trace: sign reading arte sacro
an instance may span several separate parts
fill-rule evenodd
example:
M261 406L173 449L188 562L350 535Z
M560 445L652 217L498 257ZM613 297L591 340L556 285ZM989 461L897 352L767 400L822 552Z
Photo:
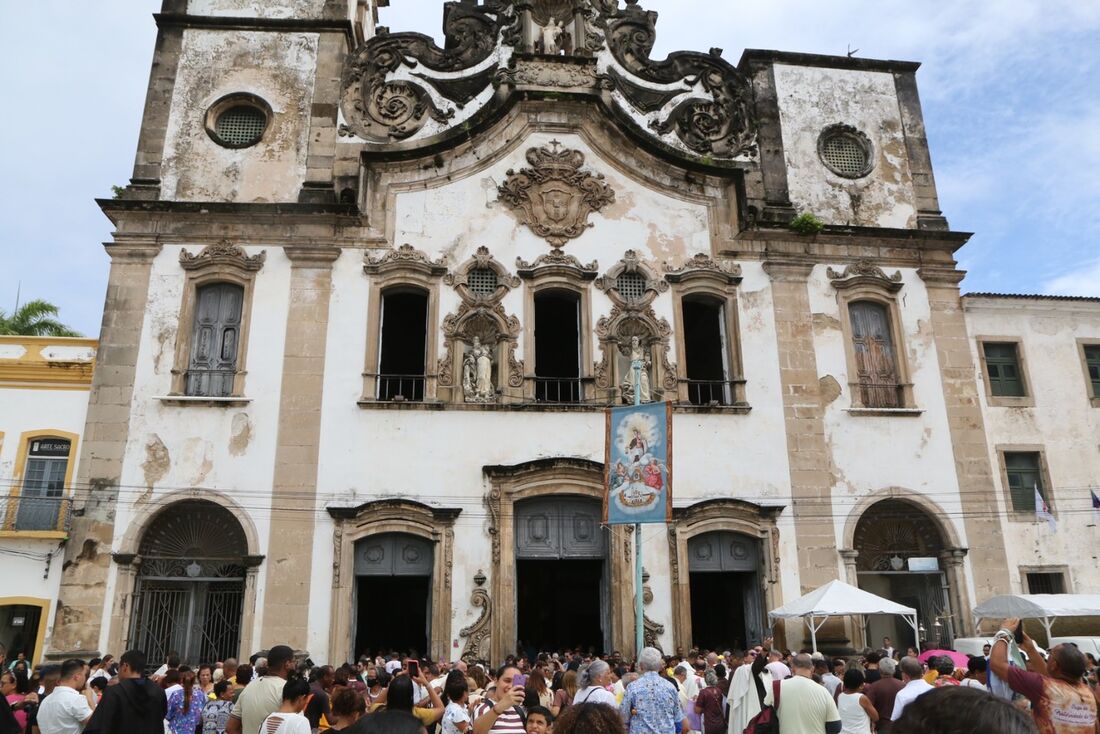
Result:
M642 405L608 409L606 418L604 522L610 524L664 523L671 519L672 499L672 409L670 403L659 402Z

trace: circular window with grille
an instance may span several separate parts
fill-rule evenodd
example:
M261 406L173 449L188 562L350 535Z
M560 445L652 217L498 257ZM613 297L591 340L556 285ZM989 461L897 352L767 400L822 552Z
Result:
M616 282L616 289L621 297L628 302L634 302L641 301L644 296L646 288L646 278L637 272L624 272L617 277Z
M467 286L472 293L478 296L484 297L492 295L496 290L498 286L498 277L495 271L487 268L480 268L469 271L467 278Z
M272 116L270 107L265 101L253 95L247 94L234 94L223 98L210 107L206 115L206 129L211 138L221 146L229 148L243 148L252 146L261 141L269 125Z
M860 178L869 174L873 168L873 150L870 140L860 131L850 125L833 125L823 131L818 139L818 153L822 161L829 170L838 175L847 178Z

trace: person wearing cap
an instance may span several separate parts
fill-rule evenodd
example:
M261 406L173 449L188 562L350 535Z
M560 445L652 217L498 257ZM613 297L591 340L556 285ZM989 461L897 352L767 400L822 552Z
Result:
M283 704L283 692L290 672L295 669L294 651L286 645L277 645L267 653L267 670L265 675L250 682L241 693L233 707L226 729L226 734L252 734L259 731L261 726L267 717L281 708Z

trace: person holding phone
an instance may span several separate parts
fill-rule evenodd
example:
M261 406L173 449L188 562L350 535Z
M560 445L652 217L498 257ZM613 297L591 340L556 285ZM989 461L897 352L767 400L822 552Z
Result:
M526 712L523 708L525 693L524 688L513 686L515 677L521 673L516 666L505 663L496 673L494 686L487 690L486 698L475 708L473 734L514 734L525 730Z

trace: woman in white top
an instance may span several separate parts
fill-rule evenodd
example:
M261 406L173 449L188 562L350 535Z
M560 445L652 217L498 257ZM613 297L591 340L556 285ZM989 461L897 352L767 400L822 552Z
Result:
M581 670L578 689L573 701L574 705L582 703L599 703L617 707L615 696L606 688L610 684L611 674L610 666L605 661L597 659Z
M843 689L838 696L837 705L842 724L841 734L872 734L872 724L878 721L879 717L877 711L866 696L861 693L865 682L864 672L857 669L851 669L846 672L843 679Z
M281 707L275 712L269 715L262 723L258 734L311 734L312 732L308 719L301 713L305 706L310 694L310 687L307 681L300 678L287 681L283 688Z

